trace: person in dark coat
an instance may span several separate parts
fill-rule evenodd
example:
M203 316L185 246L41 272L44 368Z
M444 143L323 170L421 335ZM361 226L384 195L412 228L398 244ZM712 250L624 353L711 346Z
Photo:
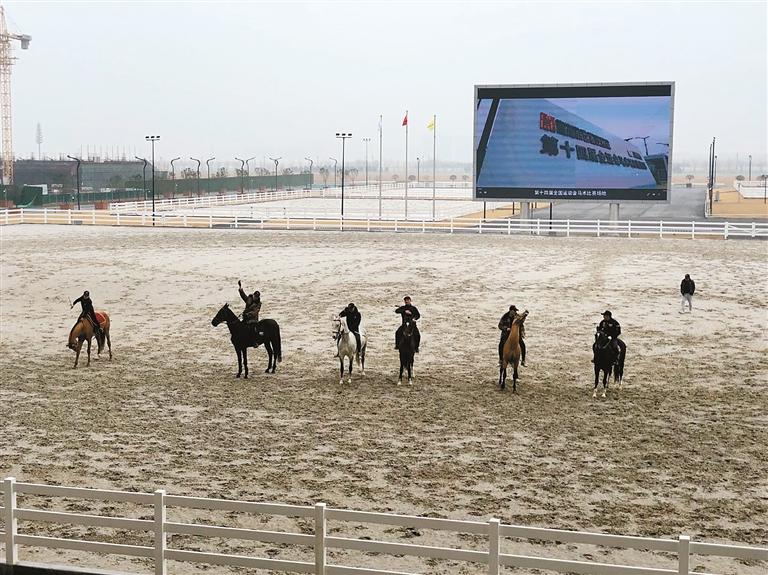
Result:
M257 290L250 294L246 294L242 287L240 279L238 281L239 293L246 306L243 312L243 320L247 326L255 331L259 319L259 315L261 307L260 292Z
M395 313L401 315L402 322L395 334L395 348L399 350L399 345L403 332L405 324L410 321L413 323L414 335L416 346L415 352L419 353L420 337L420 333L416 324L416 320L420 319L420 313L418 309L412 305L410 296L404 296L404 305L396 308Z
M619 337L621 334L621 327L618 321L612 318L612 313L607 310L602 314L603 318L599 324L598 323L597 331L604 331L611 339L611 343L618 353L616 362L621 354L625 353L626 345Z
M338 315L340 317L346 317L347 325L350 331L354 334L356 341L356 353L359 353L361 348L361 339L359 331L361 320L361 315L354 303L349 303L347 307L342 310ZM341 334L339 334L340 339Z
M688 305L688 312L691 312L692 308L692 297L695 291L695 282L691 278L689 274L685 274L685 276L680 285L682 311L685 312L686 301Z
M92 322L97 340L104 336L102 330L97 320L93 304L88 290L84 290L83 295L71 303L71 310L75 304L80 303L82 310L78 318L78 320L84 317L88 317Z
M503 347L509 335L513 321L519 312L515 305L510 305L509 310L499 319L498 328L501 332L498 350L500 362L501 360L503 351ZM525 333L524 328L524 324L521 324L519 329L521 353L521 365L525 366L526 348L524 341Z

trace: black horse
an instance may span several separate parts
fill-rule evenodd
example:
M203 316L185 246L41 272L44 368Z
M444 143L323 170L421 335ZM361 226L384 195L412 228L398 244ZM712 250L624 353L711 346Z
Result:
M235 313L229 308L228 304L224 304L212 320L212 325L217 326L222 322L226 322L231 334L231 340L237 354L238 362L238 372L236 377L240 377L244 367L245 371L244 378L248 377L247 347L252 347L256 348L263 343L268 355L268 366L264 373L275 373L276 363L282 361L280 331L278 323L271 319L263 319L257 323L255 332L239 319Z
M614 380L621 388L623 376L625 353L616 349L608 335L602 331L598 331L595 336L595 342L593 345L593 357L595 377L593 394L593 398L597 397L597 389L601 370L603 373L603 390L602 397L606 397L609 379L613 371L614 376Z
M402 327L402 335L400 339L398 348L400 360L400 365L398 385L402 384L403 373L407 369L408 377L408 384L413 386L413 379L412 372L416 347L415 324L413 321L406 321Z

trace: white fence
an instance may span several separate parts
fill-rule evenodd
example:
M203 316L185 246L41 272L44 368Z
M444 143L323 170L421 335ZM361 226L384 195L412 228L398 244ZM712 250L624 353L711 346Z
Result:
M768 561L768 548L698 542L682 534L676 539L636 537L508 525L495 518L485 522L456 520L366 512L329 508L323 503L307 506L172 496L161 490L149 493L86 489L16 482L13 477L4 480L4 507L0 507L5 530L0 532L5 544L5 564L19 566L19 548L23 546L81 551L153 559L155 575L166 575L168 560L322 575L409 575L384 568L362 568L329 563L327 553L331 549L459 561L485 565L489 574L498 575L502 566L596 575L690 575L691 556L716 556L748 561ZM583 544L666 553L670 568L647 567L504 553L502 548L506 538ZM350 522L434 530L476 535L474 549L417 545L328 535L327 521ZM215 510L239 513L301 518L313 522L312 534L236 528L205 524L167 521L167 510L173 508ZM310 548L314 551L314 561L296 561L244 555L187 550L169 546L167 536L171 534L275 543ZM79 513L49 511L17 506L17 495L30 495L130 503L153 508L153 519L136 519ZM22 534L18 522L38 522L106 528L149 533L153 542L152 546Z
M155 212L178 208L186 208L199 207L206 208L225 205L255 203L292 199L306 198L311 196L310 190L284 190L278 191L250 192L242 194L211 195L196 197L182 197L170 199L156 199L154 203ZM152 211L153 205L152 200L139 201L109 203L109 212L137 212Z
M468 233L472 234L590 236L631 237L744 238L768 238L768 223L756 222L672 221L622 220L618 221L557 219L553 220L508 218L486 220L474 218L456 217L440 220L380 220L371 218L311 217L307 215L300 218L287 217L252 218L245 214L195 214L168 212L123 214L119 212L112 214L102 210L65 210L20 208L0 211L0 224L71 224L117 226L141 226L288 230L393 232L416 233Z

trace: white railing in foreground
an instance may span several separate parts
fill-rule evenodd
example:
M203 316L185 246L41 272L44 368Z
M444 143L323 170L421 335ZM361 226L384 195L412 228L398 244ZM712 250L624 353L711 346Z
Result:
M426 219L401 219L347 218L304 215L298 218L290 215L263 217L237 213L229 214L197 214L168 212L154 213L112 214L102 210L68 210L20 208L0 211L0 224L73 224L115 226L137 226L292 230L395 232L418 233L466 233L512 235L606 236L611 237L686 237L727 238L734 237L768 238L768 222L667 221L625 220L616 221L596 220L560 220L506 218L487 220L465 217L454 217L433 221Z
M463 561L487 565L488 574L498 575L501 566L601 575L689 575L690 556L695 555L712 555L749 561L768 561L768 548L695 542L685 535L672 539L635 537L507 525L494 518L486 522L453 520L326 508L324 503L305 506L174 496L167 495L163 490L147 493L75 488L17 482L11 477L4 480L2 516L4 520L5 564L19 565L19 547L24 546L71 550L149 558L153 559L155 575L166 575L168 560L275 570L298 573L353 575L398 575L396 571L327 564L327 549L337 549ZM547 558L502 553L501 546L505 538L528 539L672 553L678 555L675 568L669 569ZM483 550L429 546L328 536L326 522L330 520L381 525L388 525L482 535L487 537ZM167 507L214 510L313 519L315 532L311 535L167 521ZM167 538L169 534L269 542L313 548L314 562L286 560L169 548ZM36 495L131 503L154 508L153 519L131 519L78 513L45 511L18 507L17 495ZM21 534L18 525L19 521L43 522L147 532L153 536L153 545L135 545Z

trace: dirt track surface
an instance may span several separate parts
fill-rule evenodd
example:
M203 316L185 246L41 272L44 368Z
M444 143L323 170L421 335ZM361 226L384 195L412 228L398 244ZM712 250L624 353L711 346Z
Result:
M333 507L478 520L499 517L506 523L662 537L687 533L706 540L766 545L768 533L768 257L765 242L460 236L11 226L2 228L0 362L0 473L22 481L203 496L307 504L322 501ZM234 379L236 360L226 327L212 328L210 320L225 301L240 312L237 280L262 293L262 316L277 319L282 329L283 359L276 375L265 375L266 352L250 350L251 379ZM606 400L592 400L591 336L606 307L621 322L628 351L624 391L610 389ZM111 314L114 360L102 358L72 369L75 354L64 347L77 312L66 303L89 288L97 307ZM496 322L511 302L531 313L526 323L529 366L522 369L518 395L497 391ZM352 384L339 385L337 360L333 359L330 316L352 301L360 308L370 341L364 379L355 365ZM416 358L414 387L396 387L397 352L393 348L394 308L409 293L421 311L422 351ZM434 573L483 572L478 564L362 556L359 564ZM349 532L424 544L453 545L438 534L359 527ZM766 565L696 558L690 567L736 574L763 574ZM679 282L686 272L697 281L693 314L679 314ZM291 547L255 546L278 558L308 557ZM633 555L616 551L588 552L577 552L613 561ZM24 548L22 559L50 559L55 552ZM114 567L147 569L143 560L109 560ZM505 541L506 552L541 550ZM669 557L651 556L649 566L671 566ZM193 573L196 567L175 563L173 573ZM53 533L53 527L35 524L30 532ZM457 543L483 549L483 542L466 539ZM109 513L113 508L94 503L90 511ZM274 524L295 531L295 520Z

